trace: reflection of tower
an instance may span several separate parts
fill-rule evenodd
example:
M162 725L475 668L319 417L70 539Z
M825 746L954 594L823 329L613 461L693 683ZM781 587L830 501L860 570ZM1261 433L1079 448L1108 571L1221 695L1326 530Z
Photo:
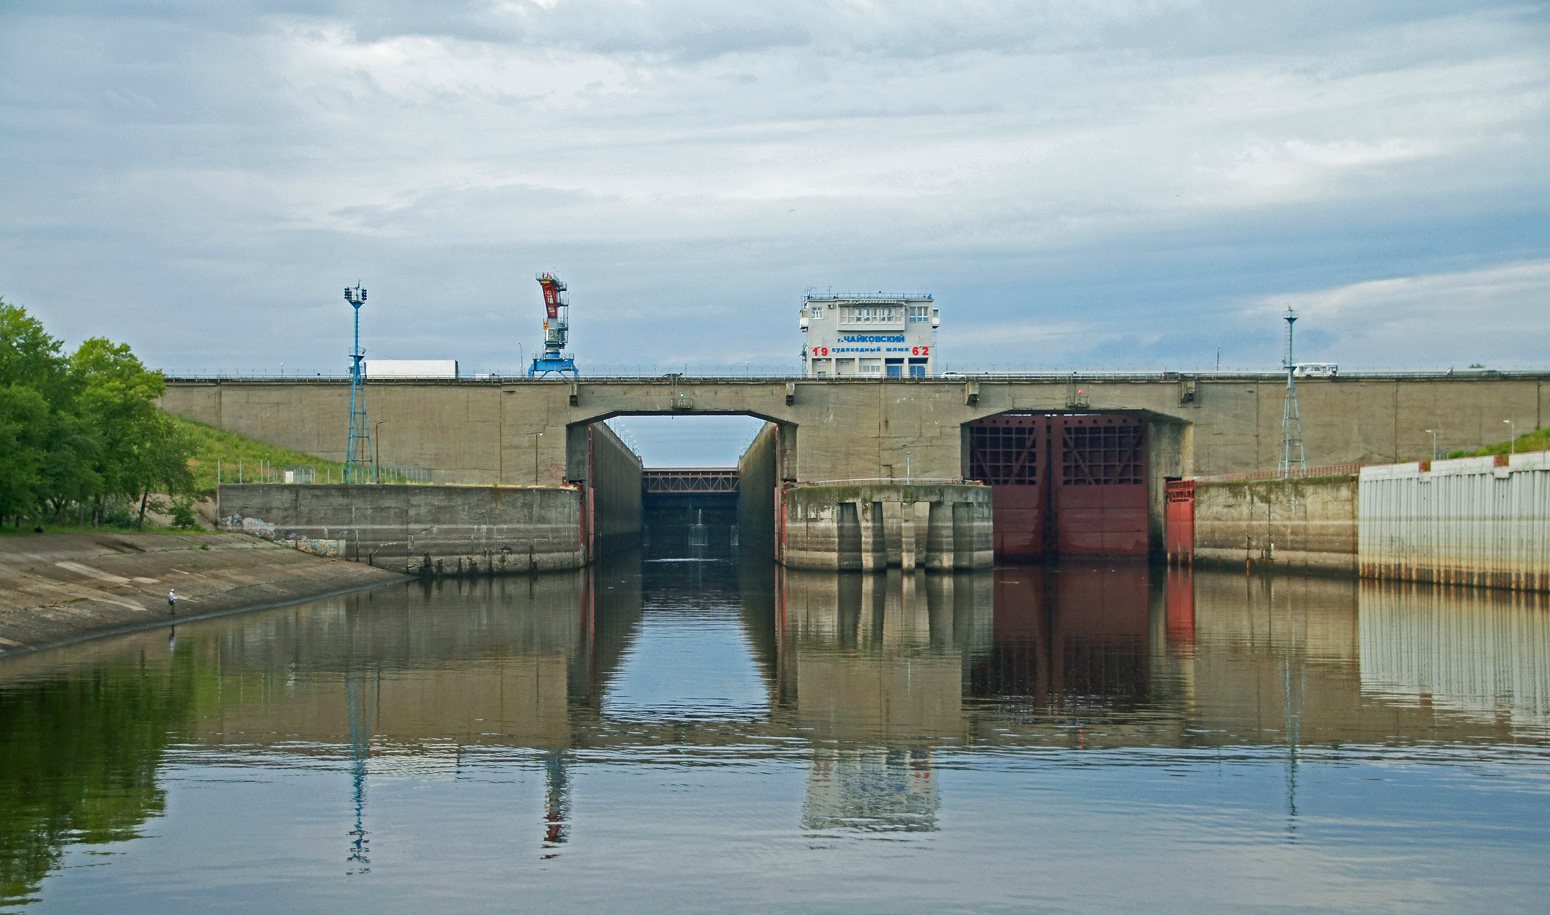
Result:
M349 672L346 677L346 682L351 748L351 768L355 817L354 829L349 833L352 839L347 860L354 868L349 874L369 872L368 841L364 824L366 767L370 749L370 716L363 672Z
M1285 365L1287 384L1283 418L1281 456L1278 469L1281 476L1290 476L1294 463L1304 471L1307 467L1296 390L1293 344L1293 328L1298 315L1289 306L1284 317L1287 323L1288 329Z
M810 830L853 829L872 831L935 831L939 800L935 792L934 771L930 751L870 748L859 750L815 750L812 757L803 812L803 827Z
M554 848L565 842L567 837L569 811L568 754L561 750L551 750L545 754L545 826L544 848Z

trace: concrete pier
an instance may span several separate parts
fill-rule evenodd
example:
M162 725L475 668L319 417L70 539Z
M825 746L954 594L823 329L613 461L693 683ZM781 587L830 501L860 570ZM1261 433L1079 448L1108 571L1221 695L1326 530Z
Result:
M990 488L978 484L942 483L907 485L901 482L869 483L790 486L784 490L778 557L784 566L801 569L876 570L891 568L941 570L989 569L994 563Z

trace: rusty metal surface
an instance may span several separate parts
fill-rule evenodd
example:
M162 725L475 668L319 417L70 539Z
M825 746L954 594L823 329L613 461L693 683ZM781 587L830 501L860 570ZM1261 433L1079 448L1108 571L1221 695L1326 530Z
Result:
M1174 480L1166 483L1165 504L1165 552L1170 563L1192 563L1194 550L1195 480Z
M1004 414L980 420L970 428L970 476L992 486L996 554L999 559L1024 560L1053 555L1145 555L1149 546L1146 431L1143 422L1129 416L1097 414Z
M1538 590L1550 590L1550 453L1541 452L1366 467L1359 472L1358 563L1363 577Z

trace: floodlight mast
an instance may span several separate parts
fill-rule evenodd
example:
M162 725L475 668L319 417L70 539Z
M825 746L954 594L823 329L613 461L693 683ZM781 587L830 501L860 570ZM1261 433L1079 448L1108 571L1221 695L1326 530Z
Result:
M566 284L551 273L543 273L535 276L543 292L546 314L544 325L544 348L542 353L534 356L529 372L529 377L539 377L554 373L575 376L579 374L571 356L564 352L568 339L568 302Z
M350 419L343 479L344 483L364 483L372 480L372 447L364 397L363 353L360 346L359 321L360 310L367 300L367 291L359 283L354 287L347 287L344 291L345 300L351 305L354 313L354 343L351 355L351 386Z
M1298 316L1289 305L1283 316L1287 323L1287 342L1284 366L1286 372L1287 384L1283 415L1281 454L1277 474L1282 477L1291 477L1296 470L1307 471L1307 465L1295 383L1296 369L1293 346L1293 328Z

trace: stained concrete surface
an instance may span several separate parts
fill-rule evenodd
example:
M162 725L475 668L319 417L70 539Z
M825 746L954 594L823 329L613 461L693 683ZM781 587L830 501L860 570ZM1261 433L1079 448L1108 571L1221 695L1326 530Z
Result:
M310 555L243 534L127 534L97 533L0 536L0 658L98 635L112 634L297 601L404 579L402 575L362 564ZM175 615L168 612L167 590L175 588L178 598Z

